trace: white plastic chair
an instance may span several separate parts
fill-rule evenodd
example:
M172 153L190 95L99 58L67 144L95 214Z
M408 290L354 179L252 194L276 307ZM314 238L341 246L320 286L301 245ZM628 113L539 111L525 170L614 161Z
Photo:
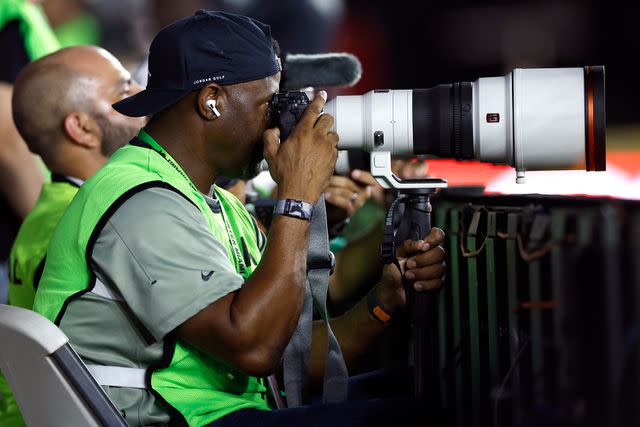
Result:
M88 426L111 427L127 427L126 422L69 343L67 337L52 322L35 312L21 308L0 304L0 369L7 379L13 392L27 426L48 426L83 427Z

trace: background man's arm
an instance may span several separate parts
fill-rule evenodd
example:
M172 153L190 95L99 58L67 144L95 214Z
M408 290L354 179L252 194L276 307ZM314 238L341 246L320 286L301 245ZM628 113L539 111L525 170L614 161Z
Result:
M434 228L424 240L414 242L406 241L397 253L406 278L412 282L416 291L437 291L441 286L444 273L444 250L439 246L445 237L441 229ZM366 297L357 303L354 307L343 315L331 320L331 327L340 344L347 367L352 366L361 357L380 334L385 326L370 313L367 306ZM394 311L401 309L406 306L405 292L402 282L402 275L394 265L386 265L383 271L382 277L374 291L385 307ZM310 367L309 373L312 387L318 386L323 381L327 347L326 326L321 322L314 322L312 333L312 343Z
M0 180L0 190L18 216L23 219L34 206L44 181L44 172L41 166L39 158L30 151L15 127L12 116L11 105L12 86L5 83L0 83L0 169L4 177ZM35 105L33 114L45 114L37 110Z

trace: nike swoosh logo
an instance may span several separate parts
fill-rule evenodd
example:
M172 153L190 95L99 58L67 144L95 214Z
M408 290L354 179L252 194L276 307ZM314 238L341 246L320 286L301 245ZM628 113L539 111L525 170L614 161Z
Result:
M207 281L211 278L214 273L214 271L210 271L210 272L206 274L203 272L201 272L201 277L203 281Z

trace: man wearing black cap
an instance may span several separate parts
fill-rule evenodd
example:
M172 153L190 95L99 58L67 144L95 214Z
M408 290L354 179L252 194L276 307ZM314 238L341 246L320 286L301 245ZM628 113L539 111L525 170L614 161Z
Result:
M280 145L278 129L269 129L268 102L279 88L280 68L268 26L243 16L201 11L160 31L150 47L148 89L113 105L117 111L130 116L153 115L148 124L130 144L117 151L108 163L81 187L52 238L34 309L57 323L131 425L187 424L191 426L270 425L373 425L399 419L392 402L363 401L271 410L263 378L277 370L303 307L309 220L314 203L330 178L337 155L338 136L331 130L333 117L321 114L327 93L316 96L289 138ZM406 302L400 272L391 266L371 296L331 323L348 365L384 330L385 324ZM264 152L284 206L272 222L268 243L240 202L213 184L218 175L250 179L256 172ZM406 243L402 251L411 256L405 276L419 290L439 289L443 272L442 231L436 230L424 240ZM309 373L311 384L323 377L327 342L325 324L314 325Z

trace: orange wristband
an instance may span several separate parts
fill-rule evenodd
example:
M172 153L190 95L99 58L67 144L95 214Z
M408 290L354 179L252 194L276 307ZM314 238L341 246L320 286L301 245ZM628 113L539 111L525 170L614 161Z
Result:
M374 287L367 295L367 307L369 312L380 322L385 325L392 319L392 314L391 310L387 309L377 296Z

